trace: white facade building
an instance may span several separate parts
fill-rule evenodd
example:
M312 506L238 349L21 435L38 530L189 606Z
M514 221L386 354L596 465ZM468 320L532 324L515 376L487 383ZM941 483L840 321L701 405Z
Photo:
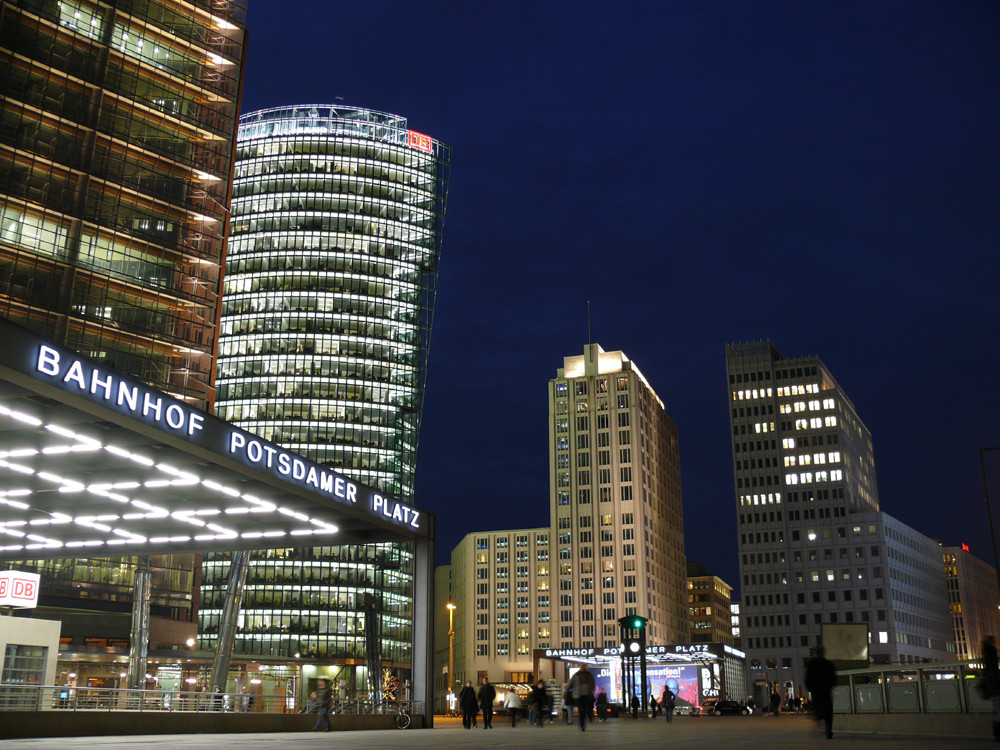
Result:
M444 605L449 592L455 605L454 682L488 676L492 682L521 682L534 675L533 650L615 648L620 644L618 618L631 614L646 616L648 644L688 643L688 610L677 432L661 401L634 364L620 351L606 352L594 343L581 356L567 357L549 386L550 527L471 533L453 550L448 581L438 578L435 620L438 636L449 621ZM447 692L447 679L434 686L439 699Z

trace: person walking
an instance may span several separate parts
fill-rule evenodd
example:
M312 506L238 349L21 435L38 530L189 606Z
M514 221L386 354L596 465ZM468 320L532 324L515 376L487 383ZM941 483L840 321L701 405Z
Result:
M488 678L483 677L481 686L478 692L478 702L484 718L484 729L492 728L493 706L496 696L496 690L489 682Z
M770 707L774 717L780 716L781 696L779 689L779 686L775 683L774 690L770 697Z
M990 698L993 707L992 718L992 729L995 740L1000 741L1000 665L998 665L998 654L995 637L988 634L981 643L981 656L983 663L983 693Z
M637 719L640 706L640 701L637 695L633 691L630 701L630 705L633 719Z
M826 737L831 740L833 736L832 730L833 712L832 690L837 681L836 670L832 662L824 657L824 651L822 647L818 647L815 651L815 656L806 664L805 679L806 688L810 692L817 722L822 720L825 724Z
M531 721L536 724L540 729L543 725L548 711L548 702L549 698L545 688L544 681L540 679L535 686L533 686L529 695L529 703L531 714Z
M649 704L651 711L651 715L654 720L658 715L659 705L654 695L650 693L649 700Z
M663 692L661 696L661 702L667 723L671 723L673 717L676 700L676 695L665 683Z
M587 721L592 720L591 713L594 702L595 681L586 664L583 664L570 680L569 687L579 714L579 725L581 731L585 731Z
M606 722L607 718L609 702L607 694L602 688L598 693L596 700L596 710L597 718L600 723Z
M475 718L478 712L478 703L475 689L472 684L471 680L467 680L459 695L458 701L459 707L462 712L463 727L466 729L471 729L475 722Z
M516 726L518 715L522 707L522 702L519 696L515 690L511 689L507 694L504 701L504 706L508 711L511 718L511 724L512 728Z
M318 705L318 716L316 724L312 731L320 731L322 727L326 727L321 730L327 732L331 731L331 727L329 715L332 699L332 692L328 680L321 678L318 682L318 688L316 692Z

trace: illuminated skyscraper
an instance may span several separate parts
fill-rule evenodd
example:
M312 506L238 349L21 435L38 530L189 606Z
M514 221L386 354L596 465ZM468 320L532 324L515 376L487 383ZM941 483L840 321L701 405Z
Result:
M417 445L446 201L450 148L408 128L406 118L358 107L308 105L257 111L241 117L219 350L217 415L408 502L412 500ZM361 608L365 594L375 594L380 609L384 660L404 667L410 642L412 558L407 547L385 544L378 548L323 547L258 553L250 569L237 652L300 655L341 662L364 657ZM209 644L218 618L227 560L208 557L205 568L201 627Z
M952 640L939 544L880 510L871 437L844 391L818 357L787 359L768 341L726 347L737 513L743 620L743 646L749 655L751 679L761 683L793 683L793 690L803 691L804 660L819 642L823 624L867 624L870 635L870 657L877 663L911 663L954 656L948 649Z
M686 559L684 549L678 438L676 429L663 404L636 366L620 351L606 352L597 344L588 344L583 355L567 357L549 386L550 501L552 530L553 647L614 647L620 643L617 619L630 613L648 617L647 636L650 643L685 643L688 639Z
M213 359L237 115L240 102L245 35L243 3L226 0L183 0L103 3L90 0L19 0L3 2L0 12L0 294L0 315L204 409L212 404ZM128 644L135 558L45 560L36 567L43 577L41 614L63 619L63 636L82 646L85 639L112 648ZM195 627L158 629L161 619L192 620L192 558L179 556L153 558L152 645L178 646Z

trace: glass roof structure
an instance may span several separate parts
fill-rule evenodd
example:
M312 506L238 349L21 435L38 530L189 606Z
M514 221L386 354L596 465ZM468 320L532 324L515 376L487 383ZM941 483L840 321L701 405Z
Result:
M130 555L188 551L412 540L431 536L434 520L422 511L237 428L151 387L0 319L0 337L5 343L5 355L0 366L0 560L109 554Z

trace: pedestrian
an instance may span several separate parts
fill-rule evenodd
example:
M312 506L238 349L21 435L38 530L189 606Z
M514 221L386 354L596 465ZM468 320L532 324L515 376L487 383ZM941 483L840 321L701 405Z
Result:
M583 664L570 680L569 687L579 715L579 724L581 731L585 731L587 721L591 720L591 712L594 702L595 681L586 664Z
M496 696L496 690L489 682L488 677L483 677L481 686L478 692L478 702L484 718L484 730L492 728L493 706Z
M656 718L658 715L658 709L659 707L655 697L656 696L651 694L649 698L649 703L651 711L652 718Z
M666 683L661 697L661 705L662 705L666 720L668 723L672 722L676 700L676 695Z
M822 647L817 647L813 658L807 662L805 674L805 684L811 695L811 701L814 709L817 722L822 720L825 724L826 737L831 740L833 736L832 730L833 712L832 690L837 681L836 670L832 662L824 657L824 651Z
M640 701L637 695L633 691L630 701L630 705L633 718L637 720L640 706Z
M998 666L998 654L995 637L988 634L981 643L981 656L983 663L983 673L982 677L983 687L981 693L991 700L993 709L992 718L992 729L995 740L1000 741L1000 666Z
M537 684L533 686L529 695L529 705L531 713L531 722L536 724L540 729L543 726L548 708L548 695L543 680L538 680Z
M596 700L596 710L598 721L602 723L607 722L607 716L609 703L607 694L602 688L598 694Z
M781 696L778 685L775 683L774 690L770 697L770 707L775 717L780 716Z
M572 709L574 702L569 681L562 688L563 703L562 710L563 718L566 724L571 724L572 720Z
M522 702L516 690L510 689L507 694L504 701L504 706L508 711L511 718L511 724L512 728L516 726L519 711L522 707Z
M332 692L328 680L324 679L319 679L317 688L318 714L316 725L314 726L313 731L323 731L327 732L331 731L331 727L329 715L332 699Z
M214 691L212 702L214 711L218 712L222 711L224 697L222 687L217 686Z
M319 708L319 704L316 690L312 691L308 697L306 705L302 710L303 713L313 714L318 712Z
M475 689L472 684L471 680L467 680L459 695L459 707L462 712L462 719L464 728L469 729L473 728L478 710L478 703Z

